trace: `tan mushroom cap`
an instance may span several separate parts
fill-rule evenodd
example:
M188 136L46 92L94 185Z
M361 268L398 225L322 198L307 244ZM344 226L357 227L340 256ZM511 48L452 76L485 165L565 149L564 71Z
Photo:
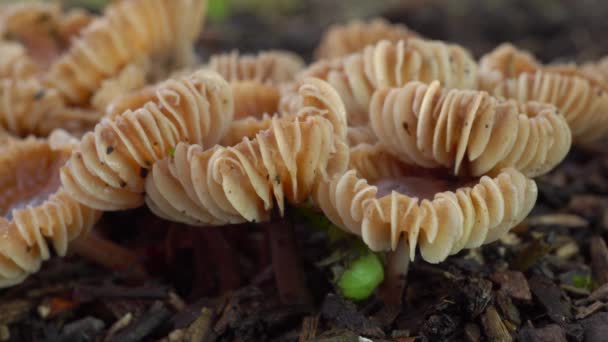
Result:
M259 118L266 114L272 115L278 112L279 108L280 91L278 87L269 84L265 84L257 81L237 81L231 83L233 94L235 101L235 119L239 119L249 117Z
M480 87L485 90L491 91L497 84L506 79L516 77L520 74L525 73L532 73L542 68L542 63L535 58L531 53L517 48L513 45L509 43L503 43L481 58L479 64L479 71Z
M38 70L38 67L33 59L28 56L24 47L19 43L8 41L0 41L0 78L12 78L23 79L35 75Z
M69 50L54 63L46 76L46 82L60 92L72 104L86 104L93 92L98 89L103 80L115 75L126 65L142 55L165 53L175 54L175 60L188 60L192 57L184 46L191 49L192 42L201 30L207 1L189 0L124 0L115 2L107 7L103 17L96 19L83 30L78 39L74 40Z
M392 153L405 163L430 168L439 167L452 168L453 174L478 176L507 167L513 167L528 176L536 176L547 172L557 165L566 155L571 145L571 133L564 117L558 114L556 108L550 105L536 102L519 103L515 101L495 98L485 92L472 90L444 89L436 81L428 85L418 82L412 82L401 88L381 89L375 93L370 106L371 125L379 140Z
M47 243L51 242L56 253L61 256L65 255L69 242L89 231L102 214L79 203L68 195L61 186L59 176L59 169L69 157L73 142L64 141L60 134L47 139L38 139L30 138L23 140L12 139L0 149L0 183L3 190L0 199L0 210L3 215L0 221L0 287L10 286L19 283L29 274L37 271L42 261L49 259L51 255Z
M581 71L586 74L593 76L599 79L606 84L608 84L608 56L606 56L595 62L590 62L586 63L581 66Z
M209 71L198 71L190 76L175 80L167 80L156 88L154 99L136 110L128 110L111 118L106 118L96 125L95 130L84 135L79 146L72 154L69 161L61 171L62 184L73 197L88 206L102 210L118 210L136 207L143 204L144 178L154 162L163 158L180 142L213 146L222 138L232 120L234 105L230 86L219 74Z
M342 58L329 61L325 60L314 63L297 77L316 77L327 81L336 89L344 101L348 114L349 124L354 126L367 124L369 120L368 115L369 104L375 90L385 87L400 87L411 81L431 82L437 79L449 88L475 89L477 85L477 78L476 63L468 51L457 45L442 42L416 39L396 42L383 41L367 47L363 51Z
M101 113L84 109L66 107L61 97L56 90L43 87L41 83L35 78L23 79L14 79L6 78L0 80L0 126L15 135L24 136L31 134L46 136L55 129L62 128L74 133L79 133L86 129L91 129L101 116Z
M285 201L293 204L300 203L308 198L313 187L320 177L326 178L338 172L344 172L348 162L348 148L344 141L346 134L346 114L342 103L334 89L329 84L317 79L308 79L299 89L301 108L295 114L286 114L282 117L267 117L268 129L256 132L252 139L242 136L239 143L231 147L215 147L205 151L202 147L179 144L173 156L156 162L146 182L146 203L158 215L167 219L194 224L218 224L267 220L275 201L282 215Z
M335 175L331 180L319 182L313 193L313 200L334 223L345 230L359 236L373 251L395 250L400 239L405 239L410 249L410 258L414 259L416 247L420 246L422 259L432 263L437 263L465 248L473 248L497 239L525 218L534 205L537 195L536 184L513 168L505 169L492 178L485 175L468 186L451 183L441 179L434 179L418 168L401 165L379 146L361 145L351 150L351 167L358 167L345 173Z
M360 144L375 144L378 140L373 130L370 125L364 125L360 126L349 126L347 130L347 141L349 146L352 147L356 146Z
M337 172L343 172L348 157L347 146L334 137L332 123L321 116L314 115L306 117L273 118L271 128L257 134L253 140L246 139L233 147L215 147L205 151L198 145L178 144L173 157L156 162L146 182L146 202L155 214L166 219L196 225L218 225L248 221L259 222L267 220L275 203L282 215L285 201L294 204L301 203L308 198L314 184L321 178Z
M528 73L520 74L517 78L505 80L497 85L493 91L493 94L510 98L520 101L535 101L549 103L556 106L565 118L571 129L574 142L582 142L596 140L608 134L608 96L606 88L598 85L589 79L590 78L552 72L537 71L536 73Z
M279 83L293 81L296 74L304 68L304 61L296 54L290 52L277 50L275 51L265 51L261 52L256 55L244 54L234 51L211 56L207 68L217 72L230 82L239 81L256 81L260 83Z
M384 40L395 42L412 38L420 38L419 34L409 29L405 25L399 24L392 24L382 18L375 18L365 21L356 19L343 24L332 25L323 35L315 52L316 59L331 59L345 56L363 49L367 46L378 42Z
M132 92L136 92L143 88L147 83L147 74L151 64L150 60L146 55L136 59L122 68L116 75L102 81L98 90L94 91L91 101L91 106L101 112L106 112L111 104L116 100L125 96L129 96ZM125 110L130 108L125 108L121 113Z

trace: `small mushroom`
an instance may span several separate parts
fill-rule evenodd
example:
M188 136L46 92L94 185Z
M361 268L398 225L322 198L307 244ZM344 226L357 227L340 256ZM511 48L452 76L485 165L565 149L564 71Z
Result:
M0 211L3 216L0 220L0 235L0 287L9 286L19 283L29 274L37 271L42 261L47 260L51 255L47 243L52 243L54 251L61 256L65 255L69 242L88 232L102 214L77 202L62 188L58 171L68 158L74 145L73 138L58 131L48 139L28 138L24 140L10 139L0 150L0 183L3 190L0 199Z
M411 82L401 88L381 89L374 94L370 107L371 125L379 140L392 153L406 163L428 168L444 167L453 169L453 174L479 176L508 167L513 167L528 176L536 176L547 172L553 168L566 156L571 144L571 133L564 117L558 114L556 108L551 105L534 102L524 103L492 97L486 92L472 90L442 89L438 81L428 85L418 82Z
M353 20L344 24L337 24L332 26L322 35L320 43L315 52L316 59L330 59L343 57L362 50L369 45L375 44L383 39L392 42L396 42L413 38L419 38L420 35L401 24L392 24L382 18L374 18L367 21L357 20Z
M20 44L16 42L6 41L0 41L0 78L10 78L23 79L35 75L38 69L38 67L33 59L28 56L25 48Z
M331 121L315 114L310 116L289 116L281 119L274 117L270 129L258 133L253 140L246 139L232 147L215 147L206 151L198 145L178 144L172 157L156 162L146 182L146 203L154 213L163 218L193 225L221 225L248 221L259 222L267 220L276 201L280 214L284 212L285 201L294 204L301 203L308 198L313 186L321 177L344 171L348 154L346 145L334 136Z
M78 148L61 171L61 180L68 193L81 202L91 207L103 210L118 210L136 207L143 204L144 181L147 172L155 161L162 159L180 142L186 142L208 146L213 146L222 138L232 120L234 105L230 86L219 74L209 71L199 71L187 77L167 80L156 88L153 100L134 110L128 110L121 114L110 118L104 118L95 128L93 132L89 132L84 135Z
M257 81L237 81L231 83L232 90L235 101L235 119L239 119L249 117L255 117L259 118L266 114L272 115L278 112L280 93L279 89L273 85L261 83Z
M430 41L418 39L411 39L394 43L385 40L367 47L362 51L339 59L318 61L299 74L298 79L309 77L316 77L327 81L336 89L344 101L348 114L349 124L353 126L364 125L369 123L368 110L370 101L375 90L385 87L400 87L411 81L418 80L423 82L440 81L449 88L475 89L477 85L476 63L468 51L457 45L436 41Z
M330 220L347 231L357 235L374 251L396 250L400 240L406 242L409 249L409 258L413 259L418 245L423 259L435 264L464 248L473 248L496 240L525 218L534 205L537 195L537 189L535 183L513 168L502 169L492 177L484 176L480 178L456 179L446 174L403 164L380 146L363 144L351 149L350 171L319 182L313 193L313 201L320 207Z
M73 42L68 51L60 56L45 76L45 83L58 90L69 104L80 105L88 103L92 94L97 90L103 81L115 75L126 65L132 62L141 55L166 54L173 56L172 60L185 64L192 61L192 43L201 31L206 7L206 1L184 0L126 0L112 3L106 9L103 16L92 21Z
M284 201L295 204L305 201L318 179L344 171L348 160L348 149L344 141L346 137L346 115L344 107L335 90L327 83L317 79L306 79L299 90L301 108L295 114L285 114L283 118L272 117L268 128L257 132L252 139L246 138L232 147L217 147L207 150L197 145L179 144L171 157L156 162L146 182L146 204L160 217L193 225L210 224L220 224L267 220L276 200L281 215L284 210Z
M91 106L101 112L107 111L109 105L113 104L116 99L141 89L148 83L146 77L151 65L151 60L146 56L142 56L122 68L114 77L104 80L100 85L99 89L95 91L91 99Z
M538 71L534 73L524 73L513 79L506 80L497 85L492 92L496 95L515 99L519 101L536 101L548 103L555 105L566 120L571 129L574 142L590 142L601 138L608 134L608 88L595 84L587 78L571 75L566 75L555 72Z
M608 134L608 116L604 114L608 111L608 85L602 78L602 74L590 72L588 68L577 66L573 64L563 64L543 65L533 57L530 53L520 50L509 44L503 44L482 58L480 64L480 83L483 88L492 94L515 99L522 102L529 101L536 101L549 103L555 105L563 114L571 128L574 142L588 142L600 139Z
M5 78L0 80L0 126L15 135L24 136L31 134L45 136L57 128L64 128L73 133L77 133L87 128L91 128L101 115L94 111L66 107L64 102L58 92L54 89L44 88L36 78L20 79Z
M304 66L304 62L298 55L285 51L267 51L261 52L256 55L240 54L236 51L211 56L207 65L208 68L217 72L230 82L241 81L256 81L262 83L271 83L275 84L292 81L297 72L301 71Z

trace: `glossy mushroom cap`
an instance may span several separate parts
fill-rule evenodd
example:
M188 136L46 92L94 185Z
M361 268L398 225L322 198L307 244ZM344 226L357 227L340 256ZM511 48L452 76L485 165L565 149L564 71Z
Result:
M412 82L401 88L381 89L375 93L370 106L371 125L376 135L389 151L406 163L429 168L443 167L452 169L453 174L478 176L507 167L513 167L529 176L536 176L547 172L553 168L566 156L571 144L571 133L564 117L552 105L537 103L524 103L492 97L488 93L471 90L443 89L437 81L428 85L418 82Z
M232 120L234 105L230 86L222 77L212 71L199 71L186 78L168 80L156 88L154 99L136 110L128 110L119 115L104 119L95 127L94 131L84 135L79 146L72 154L66 166L61 169L61 180L67 191L75 198L88 206L102 210L118 210L136 207L143 203L144 180L153 163L165 157L180 142L187 142L204 146L213 146L221 139Z
M409 29L405 25L399 24L392 24L382 18L374 18L365 22L357 19L343 24L332 25L323 35L315 52L316 59L332 59L346 56L352 53L359 52L367 46L378 42L384 40L395 42L412 38L420 38L419 34Z
M351 171L336 175L328 181L319 182L313 193L313 200L334 224L360 237L374 251L394 250L401 238L406 240L410 250L410 259L414 258L417 246L419 246L423 260L434 263L443 261L448 255L456 253L464 248L473 248L496 240L526 217L534 205L537 195L537 189L534 182L512 168L502 170L493 177L484 176L467 184L453 183L449 180L435 178L416 167L403 165L379 146L361 145L351 150Z
M344 101L348 114L349 124L353 126L364 125L368 123L368 110L371 98L375 90L385 87L400 87L411 81L429 82L437 80L449 88L473 89L477 87L477 77L476 64L469 52L460 46L441 42L415 39L393 43L386 40L367 47L362 51L342 58L329 61L322 60L313 64L300 74L298 78L311 77L316 77L327 81L336 89Z
M0 210L3 215L0 220L0 287L13 285L20 282L29 274L37 271L42 261L48 259L51 253L47 244L51 243L55 252L61 256L65 255L69 242L89 231L102 214L79 203L66 193L60 184L59 169L69 156L73 143L53 134L48 140L30 138L23 140L12 139L0 149L0 181L3 191L0 200Z

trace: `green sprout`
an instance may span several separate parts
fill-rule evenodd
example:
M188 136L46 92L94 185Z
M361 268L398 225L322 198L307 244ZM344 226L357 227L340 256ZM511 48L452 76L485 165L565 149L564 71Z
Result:
M572 277L572 285L578 288L585 289L591 289L592 287L592 280L591 275L587 274L589 275L576 275Z
M371 251L351 263L347 269L341 275L337 283L342 295L347 299L359 301L368 298L375 290L384 279L384 269L379 257Z
M168 152L168 155L171 157L173 157L175 153L175 148L171 148Z

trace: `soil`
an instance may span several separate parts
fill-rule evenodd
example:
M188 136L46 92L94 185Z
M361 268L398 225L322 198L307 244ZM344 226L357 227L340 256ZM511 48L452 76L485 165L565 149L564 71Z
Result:
M478 249L464 251L435 266L417 259L410 266L405 294L393 314L386 315L384 304L377 295L357 304L343 299L332 283L331 270L318 263L331 255L327 232L300 218L294 209L272 223L198 228L162 221L143 208L132 211L106 214L97 228L99 236L128 257L108 270L78 255L46 262L41 271L18 286L0 291L0 341L339 341L423 341L604 341L608 335L608 148L607 142L575 147L565 161L555 171L538 179L539 201L529 218L501 240ZM212 22L199 41L203 55L237 47L251 51L269 48L286 48L310 57L322 29L331 22L354 16L384 15L392 21L404 23L428 37L460 42L479 55L506 39L530 50L543 60L572 59L580 61L597 58L608 52L608 43L603 37L607 27L608 1L505 1L413 1L403 5L370 6L346 11L347 2L311 1L295 9L288 17L234 13L223 22Z

